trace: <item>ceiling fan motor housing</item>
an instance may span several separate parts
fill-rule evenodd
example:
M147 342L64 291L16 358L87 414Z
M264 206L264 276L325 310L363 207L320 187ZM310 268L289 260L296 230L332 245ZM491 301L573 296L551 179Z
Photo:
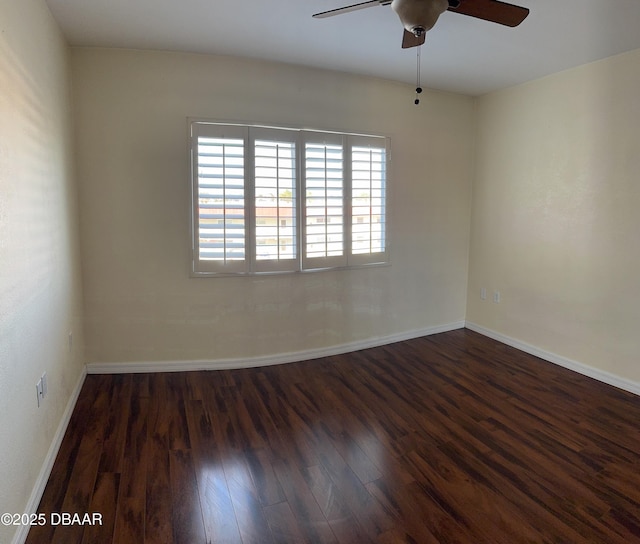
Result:
M396 12L406 30L418 36L431 29L437 23L438 18L449 6L448 0L393 0L391 4L392 9Z

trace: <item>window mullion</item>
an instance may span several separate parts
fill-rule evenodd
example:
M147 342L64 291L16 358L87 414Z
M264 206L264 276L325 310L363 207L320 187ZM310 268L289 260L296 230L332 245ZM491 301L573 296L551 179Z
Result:
M329 250L329 205L328 170L329 159L328 154L328 150L325 146L324 153L325 174L324 197L324 221L323 225L324 231L324 243L325 253L328 254Z
M372 225L373 215L373 183L371 177L373 170L373 155L370 149L369 152L369 156L368 167L370 175L369 184L369 195L370 195L368 208L369 218L369 250L370 254L373 250L372 241L373 229Z
M304 146L302 134L300 132L296 135L295 144L295 166L296 170L294 184L296 193L295 206L295 212L297 219L295 230L296 238L295 251L296 249L296 268L299 272L303 267L304 237L304 229L303 225L306 224L306 205L305 184L303 181L304 174L303 172L305 155L303 150Z
M256 220L255 197L255 137L253 129L249 128L249 135L247 149L244 162L245 166L245 209L246 249L247 268L249 273L255 273L256 261Z
M276 162L277 166L276 171L276 204L277 202L276 211L277 215L275 237L276 235L276 244L277 248L276 253L278 259L282 259L281 250L281 236L282 232L281 215L280 195L281 193L281 176L280 167L281 151L279 145L276 149Z
M344 237L345 253L348 265L350 264L352 249L352 164L352 145L350 138L346 138L344 149L343 176L344 180L344 204Z

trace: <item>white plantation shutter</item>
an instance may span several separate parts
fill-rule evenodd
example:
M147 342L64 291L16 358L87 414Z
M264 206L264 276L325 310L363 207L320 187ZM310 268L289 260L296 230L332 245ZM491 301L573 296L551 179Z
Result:
M196 155L192 158L197 166L193 169L194 227L194 267L196 271L209 272L235 273L248 271L246 238L245 187L245 159L248 131L243 127L224 127L217 125L200 124L194 127L192 152Z
M350 136L349 143L351 166L351 252L349 264L369 264L379 262L385 262L387 258L386 217L387 198L386 194L387 146L386 139L360 136Z
M306 130L218 123L211 121L190 120L191 169L192 173L192 271L196 275L271 273L314 270L388 263L387 220L387 164L389 159L388 138Z
M298 269L297 179L297 147L298 133L294 131L256 128L251 130L251 146L253 150L254 174L253 194L255 221L255 270L259 272L280 271L292 271Z
M303 268L307 269L342 266L346 266L345 182L344 153L344 139L342 135L310 132L304 132L303 137L303 177L302 184L305 197L303 209L304 226L303 231Z

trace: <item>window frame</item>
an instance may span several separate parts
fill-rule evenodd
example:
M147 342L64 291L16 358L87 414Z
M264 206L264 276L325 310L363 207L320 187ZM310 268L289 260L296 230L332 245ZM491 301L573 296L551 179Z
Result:
M389 265L389 175L391 156L389 138L381 135L370 135L278 126L217 121L199 118L188 118L188 144L191 196L190 201L191 273L192 277L206 277L315 272L317 271ZM201 259L200 234L200 186L198 141L200 137L243 139L243 173L244 259L229 262L211 259ZM258 227L256 189L255 142L264 140L292 143L295 155L293 164L295 169L291 215L295 225L294 257L290 259L258 259L256 236ZM309 181L306 170L307 143L323 144L331 145L341 144L342 148L342 255L312 256L307 254L308 214L307 188ZM383 150L383 215L382 236L383 251L356 254L352 254L352 200L353 196L352 179L352 148L363 145Z

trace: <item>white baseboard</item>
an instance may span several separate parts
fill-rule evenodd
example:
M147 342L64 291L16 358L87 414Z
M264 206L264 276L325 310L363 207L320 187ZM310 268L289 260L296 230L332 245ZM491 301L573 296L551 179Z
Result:
M137 373L235 369L258 367L309 360L371 348L411 339L463 328L465 325L464 320L444 325L415 330L322 348L246 358L232 358L213 360L150 361L138 362L89 363L86 371L90 374Z
M56 458L78 398L87 374L86 368L83 367L82 372L68 401L64 412L42 466L23 513L32 514L36 513L47 483ZM30 527L27 525L21 525L12 540L12 544L24 544L27 538Z
M635 382L605 371L600 370L595 368L539 348L468 321L464 324L468 329L493 339L550 362L618 388L635 394L640 396L640 383Z

